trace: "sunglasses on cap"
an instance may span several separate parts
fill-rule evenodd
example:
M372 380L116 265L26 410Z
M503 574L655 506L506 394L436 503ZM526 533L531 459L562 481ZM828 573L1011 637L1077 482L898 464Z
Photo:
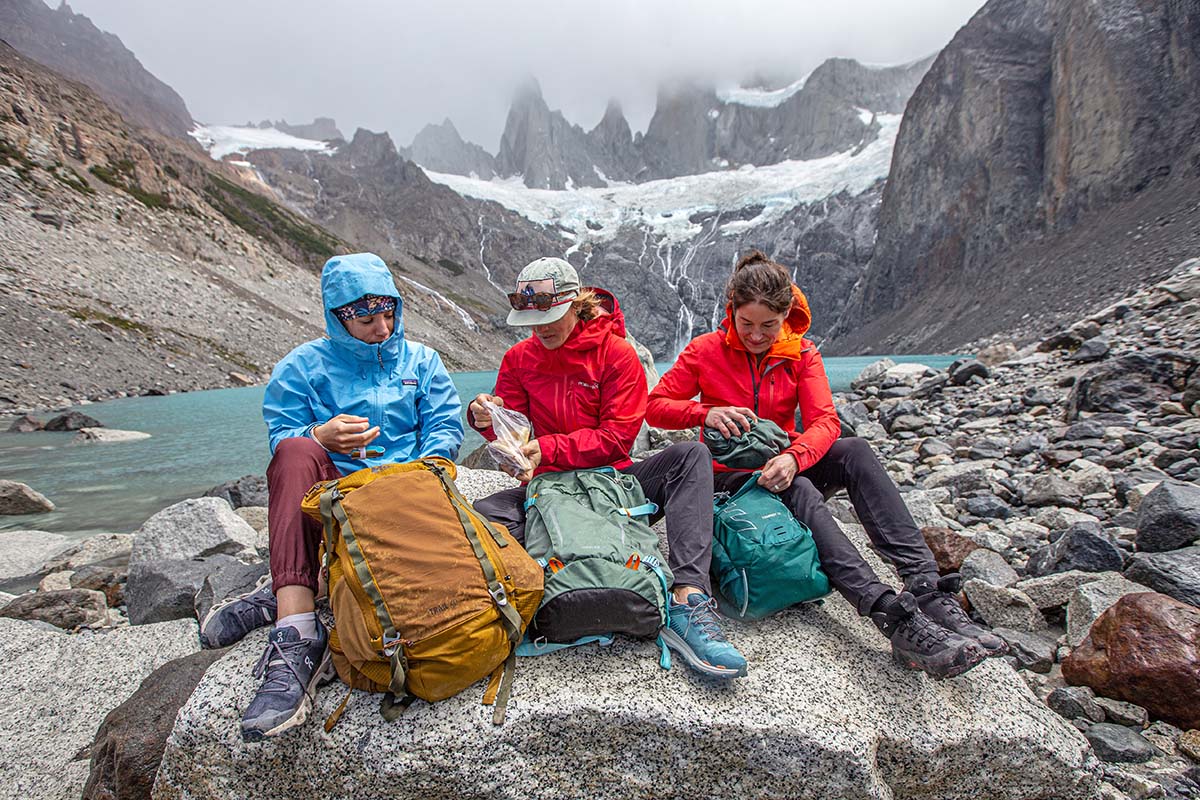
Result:
M551 308L573 299L579 294L573 290L555 294L547 292L532 292L527 287L526 291L507 294L511 307L515 310L535 309L539 311L547 311Z

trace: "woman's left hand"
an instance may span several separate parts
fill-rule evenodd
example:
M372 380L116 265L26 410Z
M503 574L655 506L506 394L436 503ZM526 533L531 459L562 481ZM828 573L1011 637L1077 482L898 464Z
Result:
M529 460L531 465L529 469L515 476L520 482L525 483L532 479L534 471L540 465L542 456L540 446L537 440L533 439L521 447L521 451Z
M761 486L774 493L779 493L790 487L797 474L798 466L797 462L791 454L783 453L767 461L757 482Z

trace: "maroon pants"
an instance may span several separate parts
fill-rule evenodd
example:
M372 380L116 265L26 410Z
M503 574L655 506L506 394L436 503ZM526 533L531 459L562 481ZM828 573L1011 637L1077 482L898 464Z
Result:
M317 591L319 570L318 551L323 534L323 525L301 512L301 501L310 488L316 483L342 477L324 449L308 436L281 440L267 469L269 500L268 512L270 565L273 588L276 592L283 586L298 585Z

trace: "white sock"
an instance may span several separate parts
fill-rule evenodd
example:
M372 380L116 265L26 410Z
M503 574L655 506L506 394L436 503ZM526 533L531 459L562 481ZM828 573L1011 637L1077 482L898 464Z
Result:
M274 626L279 628L290 627L296 629L302 639L317 639L317 622L316 612L303 612L278 619Z

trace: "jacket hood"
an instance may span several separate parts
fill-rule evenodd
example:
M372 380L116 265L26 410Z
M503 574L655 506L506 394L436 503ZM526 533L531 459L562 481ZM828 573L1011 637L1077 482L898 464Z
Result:
M625 320L616 297L606 290L593 287L584 287L585 291L590 290L599 297L604 313L591 320L579 322L562 346L565 350L584 351L596 348L610 332L621 338L626 338Z
M382 259L372 253L360 253L333 257L326 262L322 271L321 286L326 333L335 344L345 349L356 358L364 360L384 359L398 356L404 333L402 312L403 302L390 271ZM332 310L352 302L367 294L396 297L394 329L392 335L381 344L370 344L354 338L333 314Z
M784 321L780 334L767 352L767 357L776 357L799 359L804 347L804 336L811 327L811 313L806 297L794 283L792 287L793 300L792 307ZM726 344L734 350L747 351L734 326L732 304L726 304L726 318L721 324L725 337Z

